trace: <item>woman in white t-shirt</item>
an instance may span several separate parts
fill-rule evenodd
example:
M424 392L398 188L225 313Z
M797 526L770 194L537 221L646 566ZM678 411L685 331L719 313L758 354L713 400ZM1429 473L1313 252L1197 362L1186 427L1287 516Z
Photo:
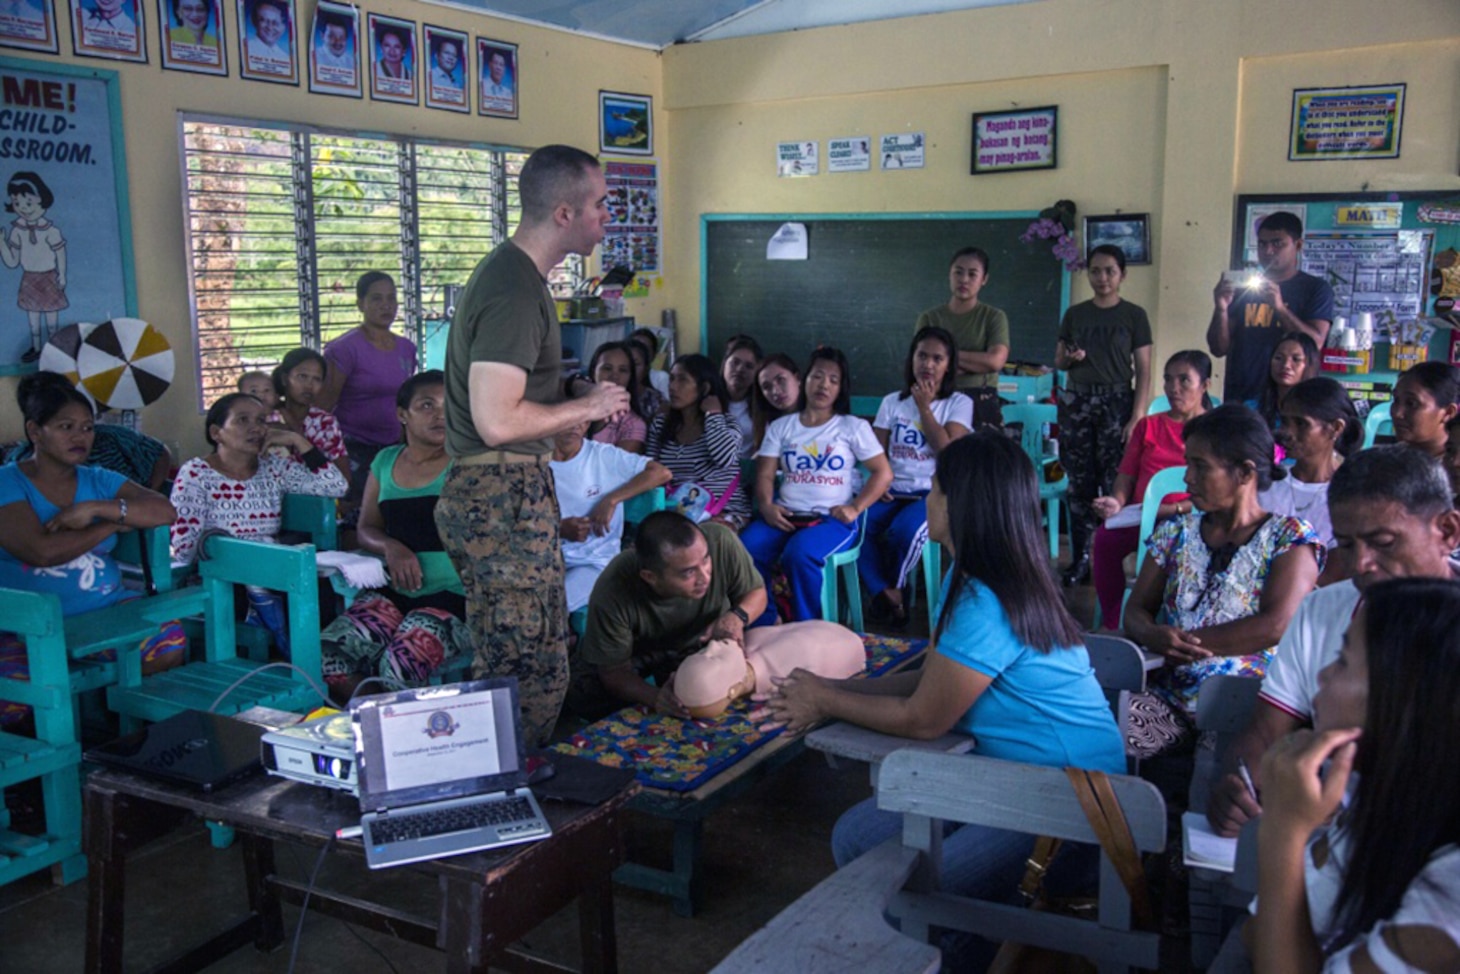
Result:
M1460 971L1460 778L1454 773L1460 753L1460 588L1453 581L1411 578L1379 582L1367 588L1363 604L1349 628L1340 656L1321 671L1313 711L1315 728L1288 735L1268 750L1261 765L1263 811L1259 828L1261 855L1256 916L1244 931L1257 972Z
M750 335L738 334L727 340L721 363L721 376L727 395L725 406L727 416L740 432L742 440L740 458L748 459L754 455L756 444L753 434L752 402L756 376L764 356L759 343Z
M901 590L919 558L928 535L925 497L929 491L938 453L951 442L969 433L973 424L973 400L954 389L957 343L946 329L931 325L916 332L905 361L903 390L885 396L873 422L874 433L888 455L893 477L889 492L868 510L866 525L869 542L864 543L859 560L859 573L874 597L873 610L895 627L907 623Z
M743 530L741 539L771 591L771 574L778 562L788 581L790 622L820 618L823 569L828 556L856 543L859 516L886 492L892 481L892 469L869 423L850 414L851 378L846 356L836 348L822 347L813 352L806 372L803 409L771 423L758 450L755 493L760 516ZM870 473L859 492L856 465L860 460ZM778 470L783 478L777 494L776 479ZM768 607L764 621L769 621L774 609Z
M1299 382L1286 392L1280 410L1280 421L1276 437L1293 463L1287 476L1259 494L1259 504L1270 513L1301 518L1312 526L1330 552L1338 553L1327 502L1328 485L1343 459L1361 446L1363 430L1355 409L1343 387L1331 378L1320 377ZM1348 577L1351 572L1345 557L1331 555L1318 582L1320 586Z

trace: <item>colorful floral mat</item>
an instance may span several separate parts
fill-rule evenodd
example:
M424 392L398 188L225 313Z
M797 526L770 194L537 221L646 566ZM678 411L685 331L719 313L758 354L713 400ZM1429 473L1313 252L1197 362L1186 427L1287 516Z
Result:
M566 741L553 746L554 751L586 758L611 767L634 767L639 781L649 787L680 792L692 790L781 734L782 730L760 731L747 717L755 706L747 698L735 702L723 716L710 720L687 720L654 713L641 706L629 706L576 732ZM869 677L888 672L925 649L928 641L864 633Z

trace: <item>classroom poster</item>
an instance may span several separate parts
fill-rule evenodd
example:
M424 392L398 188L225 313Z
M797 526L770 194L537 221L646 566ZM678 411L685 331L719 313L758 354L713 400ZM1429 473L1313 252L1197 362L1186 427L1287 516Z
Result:
M164 69L226 76L228 72L221 0L157 0L159 23L163 25L160 38L162 65Z
M1379 313L1390 310L1400 321L1416 319L1425 312L1429 279L1429 254L1433 240L1433 231L1401 231L1392 232L1336 231L1310 231L1305 233L1301 269L1325 279L1335 291L1335 315L1351 319L1363 312Z
M971 174L980 174L1055 168L1057 164L1057 106L1047 106L1028 110L979 113L973 114L973 154Z
M828 172L841 172L868 171L870 167L870 136L854 136L845 138L836 138L828 141L827 164Z
M40 51L53 54L58 53L54 0L0 0L0 46Z
M5 179L7 212L0 227L0 371L23 361L60 327L77 322L96 322L135 313L131 271L131 243L125 191L125 163L120 140L120 111L115 72L90 70L75 72L35 70L26 61L0 60L0 178Z
M417 59L415 22L371 13L368 16L368 31L371 41L370 95L372 99L417 105Z
M818 145L814 140L800 142L783 142L777 144L777 177L801 177L815 175L819 172L819 160Z
M882 169L922 169L925 164L925 140L922 132L885 135L881 136L879 151Z
M467 78L469 71L468 36L464 33L426 24L423 28L423 47L429 58L426 82L424 86L424 102L428 107L460 112L470 112Z
M647 296L648 276L658 274L662 270L659 189L656 162L605 161L603 168L608 188L608 205L613 221L606 229L600 252L603 273L620 264L636 270L635 282L624 292L629 297Z
M358 97L362 95L360 68L360 19L358 9L348 4L319 0L315 12L311 31L309 87L310 92Z
M1294 90L1288 159L1292 161L1367 158L1399 158L1400 142L1406 84L1379 86Z

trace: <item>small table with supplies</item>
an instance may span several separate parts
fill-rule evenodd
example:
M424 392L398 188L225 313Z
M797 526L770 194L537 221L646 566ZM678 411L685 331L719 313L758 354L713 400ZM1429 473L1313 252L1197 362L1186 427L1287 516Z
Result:
M314 888L308 909L445 952L447 972L485 972L489 963L524 971L563 971L567 968L508 948L577 898L584 972L611 974L617 969L612 892L612 872L623 860L622 811L637 789L632 783L598 806L543 802L554 835L542 841L400 867L399 873L425 872L435 877L440 895L432 918L338 892ZM193 815L234 827L242 846L249 910L242 920L165 966L168 971L200 970L247 943L266 951L286 941L281 903L300 904L306 893L305 883L276 874L275 842L281 840L318 849L335 840L334 831L359 824L359 806L353 795L261 774L207 794L117 770L93 771L85 785L85 847L90 873L85 970L96 973L122 971L126 855ZM338 841L335 852L364 861L359 840Z

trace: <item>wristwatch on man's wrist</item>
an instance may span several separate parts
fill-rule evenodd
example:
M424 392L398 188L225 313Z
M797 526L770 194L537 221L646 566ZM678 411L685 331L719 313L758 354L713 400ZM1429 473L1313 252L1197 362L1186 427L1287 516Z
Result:
M744 625L749 625L750 619L747 613L742 608L737 605L732 605L729 610L732 613L740 619Z

